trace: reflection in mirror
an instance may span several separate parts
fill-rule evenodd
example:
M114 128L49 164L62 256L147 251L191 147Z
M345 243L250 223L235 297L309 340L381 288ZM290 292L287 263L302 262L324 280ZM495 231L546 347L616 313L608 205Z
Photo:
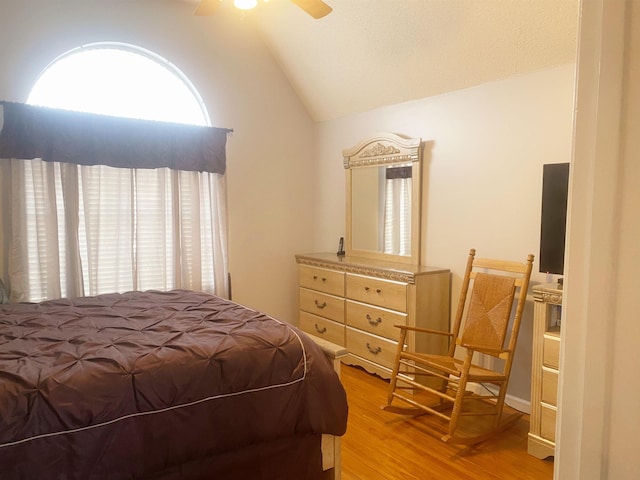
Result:
M354 147L343 151L347 185L347 206L346 245L347 254L418 264L420 255L420 213L421 175L421 139L408 139L389 133L381 133L365 141Z
M412 172L411 163L397 165L353 168L351 175L352 215L352 248L358 250L379 251L385 254L400 255L404 256L411 255Z
M391 166L386 168L386 173L384 182L385 190L384 253L389 254L406 256L411 254L411 229L412 207L411 202L412 168L408 166Z

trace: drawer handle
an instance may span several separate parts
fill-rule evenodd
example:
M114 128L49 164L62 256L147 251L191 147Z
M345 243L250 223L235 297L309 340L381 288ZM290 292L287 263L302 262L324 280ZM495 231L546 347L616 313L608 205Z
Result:
M366 344L367 348L370 352L371 353L375 355L379 354L381 351L382 350L380 346L374 348L367 342Z
M364 288L367 293L369 293L371 289L370 288L370 287L365 286ZM377 294L381 294L382 292L382 290L381 289L376 289L375 291Z
M374 327L378 325L382 322L382 318L380 317L379 317L374 320L370 315L371 314L367 314L366 317L368 321L369 324Z
M327 328L325 327L320 327L317 323L315 325L315 329L318 333L323 334L327 331Z
M321 280L322 282L326 282L327 278L326 280L326 277L322 277ZM314 281L318 279L318 276L314 275L313 278Z
M315 301L314 299L315 306L320 309L324 309L327 305L327 303L325 302L319 303L317 299Z

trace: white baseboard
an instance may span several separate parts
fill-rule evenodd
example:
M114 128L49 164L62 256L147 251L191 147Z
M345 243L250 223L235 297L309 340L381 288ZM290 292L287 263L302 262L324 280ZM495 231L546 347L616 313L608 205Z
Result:
M527 400L507 394L505 401L507 405L514 409L527 414L531 414L531 404L529 400Z
M530 401L508 394L507 393L505 400L506 405L520 412L527 414L531 414L531 405ZM480 395L483 391L486 395L486 390L484 390L482 386L476 384L472 385L468 385L469 390Z

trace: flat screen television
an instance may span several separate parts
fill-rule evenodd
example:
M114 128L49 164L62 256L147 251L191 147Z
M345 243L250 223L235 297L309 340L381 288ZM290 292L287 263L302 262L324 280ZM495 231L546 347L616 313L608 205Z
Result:
M563 275L566 228L569 169L569 163L543 164L542 212L541 217L540 252L539 257L540 273Z

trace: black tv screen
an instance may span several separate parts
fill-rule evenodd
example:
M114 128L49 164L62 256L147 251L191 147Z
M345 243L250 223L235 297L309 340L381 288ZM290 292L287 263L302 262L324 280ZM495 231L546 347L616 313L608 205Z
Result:
M569 172L569 163L543 164L542 212L541 219L540 254L539 258L540 272L545 273L563 275L566 227L567 207Z

